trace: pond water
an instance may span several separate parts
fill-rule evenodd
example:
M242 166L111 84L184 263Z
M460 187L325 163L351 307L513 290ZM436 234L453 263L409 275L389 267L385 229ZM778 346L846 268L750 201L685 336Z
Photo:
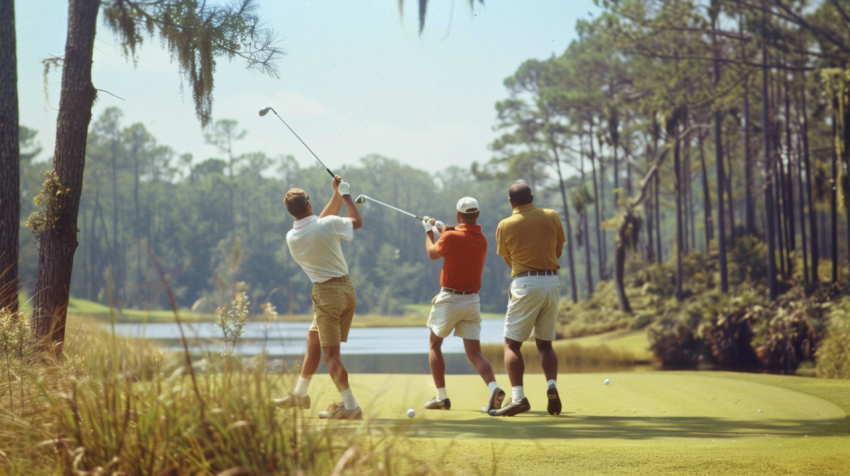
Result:
M347 355L402 354L419 354L428 352L429 329L422 327L351 328L347 343L342 344L342 352ZM268 324L259 322L248 322L243 330L243 335L234 351L245 356L254 356L266 351L269 356L282 356L303 355L306 350L305 338L310 324L305 322L276 322ZM179 328L176 323L153 323L145 324L115 323L115 330L118 335L150 339L161 341L167 350L182 350ZM224 348L221 329L215 322L183 324L184 334L189 340L192 349L199 352L222 352ZM503 343L504 320L500 319L486 319L482 321L481 343ZM452 335L443 340L443 353L464 353L463 340Z
M342 358L348 370L355 373L429 373L428 353L429 329L423 327L352 328L347 343L342 344ZM300 364L306 349L306 335L310 324L305 322L277 322L269 324L258 322L248 322L234 352L247 358L265 353L269 358L269 371L279 371L295 368ZM156 340L168 351L184 351L180 339L180 330L176 323L153 323L145 324L115 323L115 331L118 335ZM208 354L221 354L225 349L221 330L215 322L183 324L183 329L192 353L199 359ZM468 361L464 353L463 340L452 335L444 339L443 348L447 374L475 374L476 370ZM481 342L485 344L503 344L504 319L484 319L482 323ZM604 370L634 370L634 367L576 367L565 362L561 364L561 372L596 372ZM500 356L495 360L491 355L491 362L497 372L504 372ZM527 363L526 372L531 373L540 373L539 364ZM326 365L322 361L319 371L326 372Z

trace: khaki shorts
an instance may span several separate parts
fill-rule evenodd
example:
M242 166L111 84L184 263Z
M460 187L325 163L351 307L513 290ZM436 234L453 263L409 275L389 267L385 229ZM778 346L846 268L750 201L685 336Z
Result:
M520 342L528 340L533 332L535 337L540 340L551 341L555 339L560 293L560 281L558 276L528 276L514 279L510 287L510 298L507 308L505 324L505 338Z
M480 299L478 294L460 295L442 291L432 299L432 307L427 324L434 334L441 338L448 337L453 331L456 337L473 340L480 340L481 323L480 308Z
M314 316L310 330L318 332L321 346L326 347L335 346L347 341L348 336L356 306L356 299L355 290L348 276L338 277L322 283L313 283L311 298L313 302Z

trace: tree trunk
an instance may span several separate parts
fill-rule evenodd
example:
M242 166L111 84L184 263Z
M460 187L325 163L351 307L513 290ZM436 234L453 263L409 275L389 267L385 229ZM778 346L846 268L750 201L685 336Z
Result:
M816 199L814 191L812 187L812 170L809 152L808 133L808 123L807 118L808 112L805 85L800 88L802 99L802 125L801 136L806 178L805 182L807 188L806 193L808 202L809 216L809 227L811 239L811 280L816 283L819 282L819 276L818 267L820 258L819 254L818 231L818 214L816 208Z
M654 193L654 189L652 185L650 185L647 204L645 208L647 219L647 233L648 237L647 254L647 260L650 264L654 262L654 253L655 249L654 238L654 199L653 201Z
M783 218L784 202L784 198L782 192L782 188L784 181L782 172L781 157L777 156L774 161L774 166L773 171L775 179L774 181L775 201L776 206L774 212L776 219L778 235L778 245L780 261L780 269L783 280L787 280L788 274L787 268L786 237L785 227L786 223ZM776 136L777 144L779 138Z
M19 114L17 88L16 37L15 24L14 0L0 0L0 310L5 308L14 313L18 312L18 260L20 213L20 160L19 137Z
M710 242L713 238L713 226L712 209L709 182L705 157L703 136L700 131L697 135L700 155L703 195L704 216L705 238L705 251L708 252L710 246Z
M734 170L732 158L732 154L725 154L726 158L726 162L724 170L726 174L726 185L725 185L727 201L727 214L729 221L729 236L733 243L737 236L735 232L735 208L733 192L734 191L733 182L733 173L730 172ZM732 150L729 137L727 135L725 142L724 150L728 151Z
M587 296L589 299L593 294L594 290L592 274L592 264L590 248L589 233L589 223L587 211L585 210L582 216L583 222L584 224L583 229L585 248L586 246L585 258L586 278L588 287Z
M832 173L831 208L831 236L832 266L832 282L837 284L839 280L838 237L838 217L837 213L838 209L837 197L838 193L838 153L835 145L838 137L837 122L837 112L833 112L832 121L833 144L832 151ZM833 103L833 111L837 111L837 105Z
M722 142L722 116L721 112L716 110L714 113L714 123L715 141L718 211L718 221L719 226L718 235L718 249L720 280L720 289L722 293L728 293L728 273L726 255L726 232L725 228L724 193L725 175ZM715 90L718 89L720 81L720 66L716 35L712 35L713 65L713 82ZM716 26L716 20L712 18L712 27Z
M850 174L850 111L847 104L844 105L842 151L842 165L847 167L843 175L844 181L840 186L842 186L845 200L844 204L847 222L847 227L845 233L845 237L847 240L847 245L848 261L850 261L850 203L847 202L850 201ZM842 95L843 100L847 96Z
M790 96L790 86L786 76L783 89L785 112L785 129L787 169L786 170L786 197L787 202L786 215L788 223L787 227L788 233L788 246L789 252L793 253L796 249L796 228L794 212L793 175L793 161L791 127Z
M34 337L42 350L51 350L57 355L61 355L64 339L69 290L75 250L77 246L77 216L82 190L87 132L96 91L91 81L92 56L96 27L96 20L100 4L100 0L69 0L68 27L53 165L56 187L61 187L62 193L51 199L45 210L47 226L39 233L39 262L33 313L33 325Z
M753 192L754 188L753 177L753 165L750 150L750 123L749 82L744 97L744 124L743 138L745 194L745 217L747 234L753 236L756 234L755 216L755 198Z
M600 230L602 237L602 248L599 250L601 259L600 268L600 280L605 280L607 275L607 232L601 229L601 225L602 221L598 221L597 226ZM599 189L600 197L605 197L605 180L606 180L603 150L603 140L601 136L599 138L599 147L600 153L598 158L599 172ZM604 198L599 200L601 209L601 219L604 220L606 216L605 202Z
M658 262L663 265L663 254L661 226L660 201L660 181L659 176L657 173L654 178L654 197L656 220L656 241Z
M630 223L630 216L627 215L618 230L615 252L615 280L616 288L620 310L625 313L630 314L633 312L626 294L624 280L626 255L627 247L625 234Z
M566 234L571 293L574 304L578 302L577 284L575 276L575 272L573 246L573 235L571 226L569 209L564 181L562 175L559 155L554 144L554 140L550 137L550 143L555 159L556 163L560 189L565 217Z
M594 200L596 224L598 268L598 279L601 281L605 279L603 254L604 250L604 246L600 224L601 226L600 202L603 201L599 192L596 165L596 159L595 150L593 142L593 122L591 117L589 134L590 136L590 159L592 171L592 175L594 190Z
M803 182L803 168L801 148L801 142L798 137L797 146L797 177L800 200L799 201L800 228L801 234L803 258L803 274L805 282L810 282L810 277L808 255L808 249L807 236L805 226L805 190Z
M681 302L684 298L682 285L683 277L683 262L682 264L684 241L682 201L682 179L680 153L680 140L678 136L678 126L673 128L673 133L675 142L674 147L674 179L676 210L676 241L677 245L676 262L676 281L675 296L677 300Z
M773 211L772 166L770 152L770 143L768 123L769 110L767 52L766 41L762 40L762 122L765 177L764 192L764 197L767 229L766 236L768 247L768 255L767 259L769 298L774 301L778 296L778 288L776 279L775 246L775 228ZM762 0L762 28L765 29L766 17L766 11L765 0Z

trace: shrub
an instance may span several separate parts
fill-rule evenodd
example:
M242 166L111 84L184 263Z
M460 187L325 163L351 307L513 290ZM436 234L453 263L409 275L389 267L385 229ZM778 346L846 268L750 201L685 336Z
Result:
M656 359L664 369L695 369L700 359L700 350L701 344L695 333L691 322L676 315L665 315L649 326L647 330L650 343L650 348Z
M850 379L850 298L846 297L834 306L830 313L826 338L822 340L816 352L816 370L818 375L827 378Z

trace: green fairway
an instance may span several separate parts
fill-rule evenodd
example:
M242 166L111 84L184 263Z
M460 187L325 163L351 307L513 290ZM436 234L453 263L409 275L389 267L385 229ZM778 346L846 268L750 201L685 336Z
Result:
M845 474L850 461L850 382L766 375L702 372L642 372L629 373L561 375L558 383L564 407L560 417L546 414L545 380L540 374L526 376L525 391L533 410L512 418L494 418L479 412L489 393L478 376L447 376L447 387L453 406L451 411L426 411L421 405L433 396L433 383L428 375L352 375L351 382L357 399L376 424L392 428L408 438L403 444L434 463L441 462L464 473L473 472L507 474L625 473L630 474L730 474ZM337 397L327 376L318 376L313 388L314 410L321 409ZM509 387L506 375L497 376L500 386ZM404 414L409 407L418 411L412 420ZM602 384L605 377L611 380L610 386Z

